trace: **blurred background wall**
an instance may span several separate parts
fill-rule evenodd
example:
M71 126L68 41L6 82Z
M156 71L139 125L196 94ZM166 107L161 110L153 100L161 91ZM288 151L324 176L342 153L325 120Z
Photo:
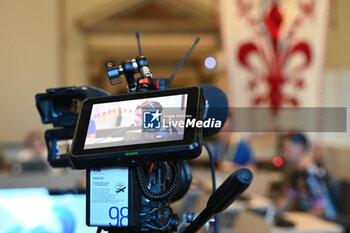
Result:
M43 128L40 121L40 118L35 107L34 97L35 93L43 92L46 88L62 85L61 44L61 38L59 32L61 22L59 20L60 9L57 1L53 0L48 1L44 0L32 1L18 0L14 1L8 0L2 0L0 10L0 74L1 80L0 91L1 121L0 128L1 132L0 137L0 141L5 142L18 142L23 140L25 134L34 129Z
M45 92L46 88L65 86L95 85L106 89L112 93L122 92L122 88L111 88L103 70L103 63L108 59L115 59L119 62L126 58L133 58L138 54L134 31L140 31L144 54L149 58L152 70L156 77L166 77L170 75L197 36L201 36L201 41L176 78L175 87L194 85L198 83L209 83L217 85L227 92L227 83L223 67L217 4L216 0L176 1L167 0L161 1L147 1L135 0L131 1L93 0L38 0L34 1L16 0L2 0L0 11L0 75L1 79L0 92L1 114L0 143L21 143L26 133L34 129L44 129L36 108L34 98L35 94ZM350 58L349 47L350 33L348 8L350 10L350 2L346 0L333 0L331 9L325 67L323 98L324 106L335 107L350 107ZM338 145L348 149L350 138L349 133L328 133L323 135L324 140L331 146ZM213 70L204 69L204 59L208 56L214 56L217 60L217 67ZM263 155L269 148L258 147ZM266 145L260 142L256 144Z

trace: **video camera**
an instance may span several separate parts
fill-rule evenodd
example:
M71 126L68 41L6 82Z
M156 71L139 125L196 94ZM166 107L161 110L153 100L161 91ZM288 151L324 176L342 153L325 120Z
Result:
M201 153L203 143L211 155L209 148L203 140L203 136L213 135L219 131L227 119L228 103L225 94L219 89L210 85L201 85L192 87L164 90L171 85L171 81L194 47L198 43L199 37L169 79L159 78L154 80L147 60L142 54L139 42L139 56L134 59L123 61L119 67L113 62L106 62L105 67L112 85L122 83L121 75L125 76L129 93L115 96L106 96L100 91L92 98L88 98L83 101L78 118L70 118L71 125L67 126L65 121L67 109L56 115L56 106L70 106L66 100L73 100L74 95L65 95L61 90L68 91L64 89L53 89L67 97L60 102L49 92L43 97L37 95L37 104L43 123L51 122L56 126L68 127L70 133L75 132L69 153L70 165L75 169L87 169L87 205L86 222L88 226L98 226L98 232L105 230L109 232L176 232L180 223L179 218L170 207L171 202L181 199L189 189L192 177L189 166L185 160L197 158ZM180 228L181 232L196 232L213 215L220 212L236 199L249 185L252 179L252 173L247 169L241 169L230 176L208 201L207 208L186 228ZM62 134L50 134L48 146L51 153L49 161L55 161L53 154ZM136 80L134 74L141 74ZM75 130L71 131L74 122ZM51 100L45 102L47 96Z

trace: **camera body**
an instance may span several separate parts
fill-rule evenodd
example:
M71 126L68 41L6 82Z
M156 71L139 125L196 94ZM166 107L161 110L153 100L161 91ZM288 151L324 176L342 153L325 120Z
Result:
M120 229L124 232L170 232L176 230L179 223L177 215L173 214L169 206L170 202L180 198L186 193L190 185L191 177L188 166L183 160L193 159L201 155L203 138L203 127L196 127L204 120L205 100L202 88L195 86L193 87L153 91L87 99L83 102L81 111L78 119L70 154L70 159L74 169L87 169L87 225L105 227L110 231L114 228Z
M55 128L47 130L45 133L45 138L48 150L48 162L53 167L66 167L70 166L69 153L70 148L74 134L76 124L81 107L82 101L88 98L109 95L106 91L90 86L84 86L80 87L67 87L47 89L45 93L36 94L35 99L36 105L41 117L42 123L47 124L52 123Z

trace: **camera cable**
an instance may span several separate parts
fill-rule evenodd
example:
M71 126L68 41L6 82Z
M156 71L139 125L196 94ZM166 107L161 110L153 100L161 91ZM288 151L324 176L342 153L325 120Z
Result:
M144 172L141 166L136 167L136 172L137 182L140 189L145 198L152 201L159 201L164 200L170 197L174 192L177 188L180 182L180 178L181 174L179 164L178 162L167 162L171 169L172 173L172 177L170 182L171 184L168 188L158 193L152 192L147 186L145 177Z
M210 161L211 172L212 180L212 193L214 193L216 189L216 185L215 170L214 157L211 149L206 141L203 141L203 145L204 145L208 153ZM218 223L217 225L218 219L216 215L214 217L215 220L214 225L214 233L218 233Z

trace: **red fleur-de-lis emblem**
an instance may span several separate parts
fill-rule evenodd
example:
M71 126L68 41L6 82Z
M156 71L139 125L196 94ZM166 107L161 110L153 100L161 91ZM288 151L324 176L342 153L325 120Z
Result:
M309 45L306 41L298 40L294 38L294 34L305 18L312 15L314 4L314 0L310 0L306 2L300 2L299 6L300 14L294 20L284 37L282 39L280 33L282 24L284 19L276 0L270 7L262 18L265 32L262 32L256 29L259 25L261 28L261 21L255 19L249 15L249 10L245 10L243 16L253 28L257 37L264 39L266 43L260 43L253 41L249 41L245 42L239 46L237 54L239 63L250 73L248 84L249 89L253 92L261 85L267 85L267 91L264 93L255 94L251 101L254 106L268 106L276 110L283 106L300 106L300 100L295 96L283 92L284 86L289 85L298 90L305 88L305 81L302 72L310 65L312 58L312 52ZM301 64L296 65L293 63L294 67L290 67L290 62L297 53L303 57ZM236 0L237 6L246 9L248 3L243 0ZM249 58L254 55L257 56L258 60L262 64L258 65L254 64Z

